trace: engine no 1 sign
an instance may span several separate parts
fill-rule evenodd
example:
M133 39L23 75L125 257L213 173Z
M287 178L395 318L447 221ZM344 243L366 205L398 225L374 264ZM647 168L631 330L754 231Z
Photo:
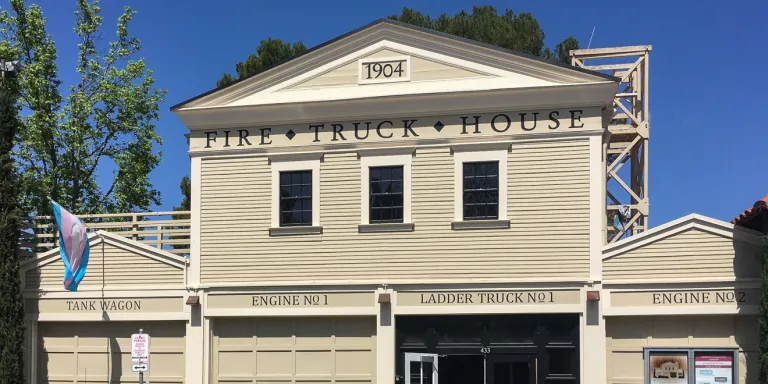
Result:
M131 334L131 347L132 369L133 372L147 372L149 364L149 354L150 336L143 333L141 329L138 334Z

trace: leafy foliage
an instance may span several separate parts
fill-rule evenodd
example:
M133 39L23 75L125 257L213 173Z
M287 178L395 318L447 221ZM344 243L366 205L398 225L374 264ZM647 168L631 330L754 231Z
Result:
M571 63L568 50L579 49L579 41L573 37L569 37L556 45L553 52L544 47L545 34L532 14L527 12L516 14L508 9L499 14L494 6L474 6L471 13L463 10L453 16L442 14L435 19L409 8L404 8L400 15L393 15L388 18L405 23L505 48L536 56L540 56L567 64Z
M237 75L237 78L229 74L224 74L221 79L217 82L217 87L222 87L231 84L240 79L260 73L269 68L306 51L306 46L301 42L291 44L278 39L269 38L261 41L255 52L247 57L245 61L237 63L235 67Z
M24 313L19 271L19 260L17 256L17 244L19 232L17 182L14 172L13 159L11 154L18 126L16 101L18 97L16 79L5 75L0 82L0 384L23 384ZM0 45L0 52L8 54L8 45L3 41ZM0 61L10 61L13 57L0 55Z
M46 22L41 9L35 5L27 6L23 0L11 0L11 10L0 13L0 31L4 39L9 42L8 55L21 59L25 69L21 72L20 87L23 118L16 152L21 178L22 205L26 214L46 214L51 211L46 197L57 200L74 213L93 213L146 210L153 204L160 204L160 195L150 183L149 174L158 164L161 154L153 150L153 144L161 144L161 138L155 131L154 121L158 119L158 103L164 100L165 91L155 88L153 75L142 58L137 58L141 45L139 40L128 33L128 25L136 13L128 6L117 20L116 40L102 44L102 18L98 1L78 0L74 32L79 39L76 70L80 77L79 82L70 86L66 99L60 95L56 61L57 54L53 39L46 31ZM112 180L106 191L98 185L96 176L105 171L112 171Z

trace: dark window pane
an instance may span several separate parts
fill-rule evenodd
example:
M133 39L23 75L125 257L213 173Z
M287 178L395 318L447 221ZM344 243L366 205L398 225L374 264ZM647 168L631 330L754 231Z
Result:
M403 166L388 166L386 167L371 167L369 184L370 194L370 208L369 219L370 223L390 223L403 222Z
M280 177L280 226L290 226L311 225L312 195L312 171L292 171L290 172L281 172Z
M472 220L498 219L498 190L499 186L498 171L498 162L474 162L472 163L464 163L463 168L463 190L464 220Z
M574 350L570 349L548 349L549 359L550 374L573 374L573 366Z

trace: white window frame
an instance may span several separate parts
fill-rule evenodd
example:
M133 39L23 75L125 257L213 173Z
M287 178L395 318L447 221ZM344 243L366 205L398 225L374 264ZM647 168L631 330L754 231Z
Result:
M361 225L380 225L370 223L370 168L384 166L403 166L403 224L412 224L411 208L412 196L412 179L411 175L412 163L412 154L400 154L396 155L360 155L361 171Z
M312 171L312 227L320 227L320 159L295 161L270 159L271 163L272 179L272 217L271 224L272 228L290 228L297 231L301 231L302 226L280 227L280 173L288 171Z
M455 207L454 222L474 222L481 223L495 220L473 220L465 221L463 215L463 164L469 162L481 162L498 161L499 165L499 178L498 211L498 221L508 220L507 212L508 198L508 183L507 166L509 150L505 149L501 150L497 149L480 150L476 149L466 149L453 147L454 155L454 209Z

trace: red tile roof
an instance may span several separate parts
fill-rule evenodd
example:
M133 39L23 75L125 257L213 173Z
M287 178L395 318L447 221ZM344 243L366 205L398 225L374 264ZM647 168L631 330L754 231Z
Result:
M768 232L768 194L756 202L753 206L742 213L731 221L733 224L752 229L764 232Z

